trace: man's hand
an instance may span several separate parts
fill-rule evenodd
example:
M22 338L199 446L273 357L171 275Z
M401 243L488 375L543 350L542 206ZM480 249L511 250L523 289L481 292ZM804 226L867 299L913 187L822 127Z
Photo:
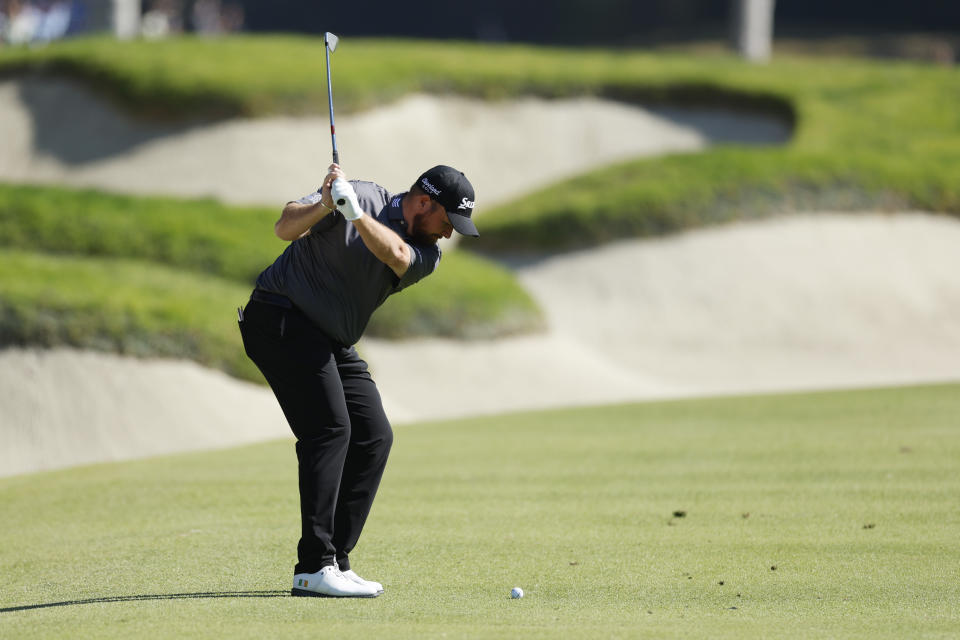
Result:
M332 183L331 192L336 208L342 213L347 220L354 221L365 215L360 205L355 191L351 184L341 177L337 177Z

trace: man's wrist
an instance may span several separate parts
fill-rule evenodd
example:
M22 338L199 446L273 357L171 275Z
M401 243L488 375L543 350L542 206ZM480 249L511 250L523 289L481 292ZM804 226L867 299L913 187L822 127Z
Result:
M352 203L347 201L346 205L341 205L339 210L347 220L355 221L365 216L365 213L359 205L359 203Z
M351 184L342 178L339 177L333 181L330 191L331 196L337 204L338 209L345 218L352 221L364 215L364 213L358 200L354 189Z

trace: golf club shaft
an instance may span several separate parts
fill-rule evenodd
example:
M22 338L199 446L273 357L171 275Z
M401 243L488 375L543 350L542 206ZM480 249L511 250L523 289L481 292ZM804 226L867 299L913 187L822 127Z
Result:
M331 134L333 154L333 163L339 164L339 157L337 147L335 129L333 101L332 100L332 86L330 60L330 50L329 46L325 44L327 78L328 92L328 102Z

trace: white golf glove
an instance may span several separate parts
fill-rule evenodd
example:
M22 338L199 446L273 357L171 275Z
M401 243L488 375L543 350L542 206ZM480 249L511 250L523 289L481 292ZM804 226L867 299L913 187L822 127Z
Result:
M348 220L356 220L363 216L364 213L359 203L355 190L349 182L342 178L338 177L332 182L331 193L335 206L344 216Z

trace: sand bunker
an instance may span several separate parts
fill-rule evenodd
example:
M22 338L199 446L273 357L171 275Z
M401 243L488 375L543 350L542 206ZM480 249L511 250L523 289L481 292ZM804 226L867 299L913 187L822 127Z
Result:
M775 119L704 110L664 110L659 113L606 100L584 98L550 101L532 98L492 103L463 98L415 95L367 113L337 116L337 133L342 167L352 177L375 180L393 191L404 191L424 169L443 162L463 169L476 187L478 210L556 180L626 158L670 152L695 151L716 140L779 144L789 136L789 129ZM70 184L132 193L214 197L234 203L278 206L315 188L331 160L329 126L327 117L241 119L165 127L136 121L79 85L45 78L0 81L0 180Z
M10 349L0 353L0 476L95 462L119 460L187 450L217 448L282 437L290 433L269 388L240 381L190 362L165 360L140 360L113 355L62 349L50 351Z
M696 231L662 240L635 240L512 266L547 313L550 330L544 335L478 343L437 340L361 342L395 423L514 410L705 394L842 387L960 379L960 220L917 213L898 215L818 213ZM650 111L592 99L551 102L534 99L488 105L465 99L412 96L386 108L337 120L343 162L356 177L373 176L392 189L401 190L421 168L443 161L464 167L477 185L479 208L601 164L642 154L694 151L716 141L781 142L789 133L776 121L703 111ZM216 196L232 202L277 204L312 188L328 159L327 120L276 118L163 128L136 123L77 86L41 80L0 81L0 180L90 185L125 192ZM0 475L290 436L270 391L185 362L139 360L73 351L0 350Z
M820 213L701 230L662 240L631 240L598 249L561 255L516 268L522 282L546 311L551 329L548 335L469 345L447 340L422 340L400 343L364 340L361 344L390 401L396 404L396 415L410 419L470 415L516 409L683 396L883 385L960 379L960 221L923 214L832 214ZM405 375L413 361L418 364L415 375Z
M884 385L960 379L960 220L917 213L889 215L863 214L803 215L692 232L664 240L633 240L516 267L519 277L545 309L551 329L546 335L473 343L444 340L387 341L364 339L360 347L369 360L394 423L527 409L714 394ZM119 459L290 436L270 391L185 362L147 361L64 350L47 352L0 351L0 434L3 438L0 473L7 474L95 461Z

